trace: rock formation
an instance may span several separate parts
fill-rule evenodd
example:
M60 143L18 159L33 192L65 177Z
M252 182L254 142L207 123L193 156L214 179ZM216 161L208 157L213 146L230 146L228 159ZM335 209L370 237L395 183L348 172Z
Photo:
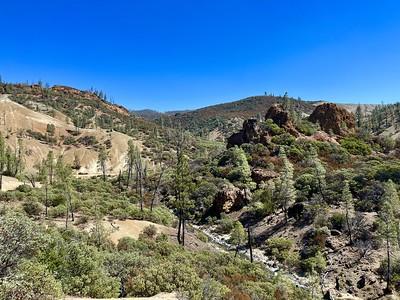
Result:
M270 119L272 119L274 123L278 125L280 127L285 129L286 131L295 136L299 136L299 132L296 129L290 117L289 112L286 111L281 104L275 104L270 107L265 116L265 120Z
M332 132L338 135L345 135L354 131L355 125L355 119L353 114L347 111L347 110L332 103L325 103L316 107L313 113L310 115L309 120L314 123L320 123L321 129L328 133Z
M239 210L244 206L245 206L250 199L251 195L250 191L240 189L232 185L227 185L222 188L222 190L218 192L214 199L213 205L210 210L210 214L218 216L222 213L228 213Z

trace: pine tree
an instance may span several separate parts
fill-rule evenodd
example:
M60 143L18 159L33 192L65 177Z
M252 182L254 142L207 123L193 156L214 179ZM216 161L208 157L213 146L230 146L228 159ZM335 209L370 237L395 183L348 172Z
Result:
M3 173L4 173L7 161L6 160L6 149L5 140L3 136L0 131L0 191L2 191L3 181Z
M235 256L236 257L238 253L240 245L245 241L246 237L246 233L244 228L241 222L237 221L234 224L234 226L231 233L230 242L236 245Z
M98 166L102 173L103 182L104 181L106 181L106 179L107 165L108 155L104 146L101 146L98 155Z
M179 153L178 159L176 167L174 176L175 192L176 196L175 197L174 206L178 213L179 222L178 225L178 232L177 236L178 242L184 246L185 244L185 225L186 221L189 216L189 211L193 206L193 202L190 198L190 195L193 189L192 177L189 168L188 159L183 153Z
M361 128L363 125L363 114L362 109L360 104L359 104L356 109L355 113L356 123L358 128Z
M387 283L385 291L387 294L391 293L392 287L391 279L392 275L391 254L392 250L395 245L398 228L398 222L395 216L398 205L399 199L393 182L389 180L385 185L384 190L381 209L378 215L379 232L380 238L384 241L386 250L386 283Z
M283 166L281 174L279 180L279 198L285 218L286 223L288 219L287 213L289 205L295 201L296 195L296 189L294 188L293 171L293 166L287 157L285 151L281 146L279 154L283 162Z
M352 234L352 223L350 219L350 210L353 204L353 198L351 193L350 190L348 181L345 181L345 182L342 193L342 201L344 202L345 208L345 212L346 222L349 238L350 245L354 244L353 243Z
M74 212L72 204L72 194L71 190L72 172L72 168L68 165L64 164L62 155L60 156L57 161L55 169L58 183L59 184L61 185L65 194L66 210L66 216L65 225L67 229L68 225L69 215L71 215L71 220L74 221Z
M313 166L314 170L314 174L317 180L318 184L318 190L321 197L324 202L325 202L326 176L326 170L318 156L316 149L312 147L309 152L309 161L312 166Z

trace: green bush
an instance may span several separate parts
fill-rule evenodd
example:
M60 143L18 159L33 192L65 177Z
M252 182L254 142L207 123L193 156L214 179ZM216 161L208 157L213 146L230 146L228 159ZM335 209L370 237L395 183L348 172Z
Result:
M280 237L276 237L270 239L266 241L266 245L267 249L266 251L267 255L270 255L276 258L279 262L284 262L288 259L291 254L291 250L293 246L293 241L286 238Z
M342 139L340 143L342 147L346 149L350 154L356 155L360 155L365 156L371 154L371 149L370 145L367 144L361 140L354 137L345 137L347 138Z
M218 222L218 224L215 230L216 232L224 234L229 234L232 230L234 227L234 225L235 221L228 216L221 214L221 218Z
M272 137L271 141L276 144L279 145L284 145L288 146L292 145L295 140L295 137L288 133L282 133L284 134L277 135Z
M279 135L284 133L285 132L283 128L281 128L275 123L274 123L272 119L267 119L263 124L263 125L268 132L272 135Z
M25 212L29 215L33 215L37 216L41 214L43 211L43 205L40 203L36 201L26 200L22 205Z
M304 260L301 263L302 268L305 272L310 274L314 272L321 273L326 267L326 261L321 252L317 252L315 255Z
M346 219L344 214L339 212L335 212L330 218L331 228L338 230L343 230L345 226Z

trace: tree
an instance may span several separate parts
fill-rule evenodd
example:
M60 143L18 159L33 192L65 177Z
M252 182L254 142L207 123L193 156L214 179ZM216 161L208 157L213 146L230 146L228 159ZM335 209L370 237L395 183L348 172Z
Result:
M356 123L358 128L361 128L363 125L363 114L362 109L360 104L359 104L356 109L355 113Z
M178 242L184 246L185 244L185 223L189 215L189 211L193 206L193 202L190 198L190 195L193 189L193 185L191 173L189 169L188 158L181 152L180 152L177 160L177 164L175 170L174 178L175 192L175 201L174 205L177 210L178 214L178 232L177 236Z
M136 183L136 190L139 195L140 203L140 208L142 212L143 210L144 194L144 183L146 179L147 173L147 169L141 156L141 152L139 148L135 145L133 148L133 160L135 171L136 177L135 175Z
M60 155L59 157L56 164L56 174L58 182L62 187L65 194L66 210L66 218L65 223L66 229L68 226L69 214L71 214L71 220L74 221L74 212L72 204L71 179L72 181L72 168L68 165L64 164L62 155L61 157Z
M383 197L383 201L381 209L378 215L379 232L380 238L384 241L386 249L386 286L385 293L390 294L392 289L391 276L392 267L391 264L391 252L393 247L396 240L396 234L398 226L397 221L395 217L395 213L394 208L397 205L398 197L394 187L393 182L390 181L385 184L385 187Z
M4 171L5 171L6 163L6 151L5 140L3 136L0 131L0 191L2 191L3 181L2 179Z
M46 132L51 136L54 136L55 132L55 125L53 124L47 124Z
M129 187L132 176L133 168L134 168L135 152L135 147L132 140L129 140L128 143L128 150L126 158L127 174L127 184L126 182L127 187Z
M346 222L349 238L350 245L353 245L352 232L352 223L350 219L350 210L353 204L353 198L351 193L350 190L348 181L345 181L342 193L342 201L344 202L345 208L345 212Z
M54 156L53 151L49 151L47 155L46 162L46 166L48 171L47 171L49 178L49 182L52 186L53 182L54 172L55 165L54 160Z
M24 259L32 257L36 252L43 241L45 236L41 228L32 221L26 216L21 214L10 212L8 212L0 217L0 279L10 274L15 267Z
M236 245L235 256L236 257L238 253L240 245L245 241L246 237L246 233L244 228L240 221L236 221L232 230L230 239L231 243L235 244Z
M317 180L318 184L318 190L321 197L324 202L325 202L326 176L326 170L318 156L318 154L315 148L313 147L312 146L309 152L309 160L310 164L314 167L314 174Z
M285 151L281 146L279 155L283 161L283 166L281 174L279 180L279 198L285 218L286 223L288 219L287 213L289 205L295 201L296 195L296 190L294 186L293 173L293 166L287 157Z
M48 214L48 194L49 176L49 172L47 164L47 160L45 158L38 166L37 164L38 172L38 179L44 188L45 194L45 215L47 218Z
M106 179L107 165L108 155L104 146L101 146L99 151L98 158L98 166L100 169L102 173L103 181L106 181Z

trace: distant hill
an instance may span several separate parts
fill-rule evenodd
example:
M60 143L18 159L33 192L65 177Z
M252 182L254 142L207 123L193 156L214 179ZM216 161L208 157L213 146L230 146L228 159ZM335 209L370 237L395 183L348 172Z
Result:
M180 123L185 128L193 133L205 136L209 135L215 138L222 139L228 136L232 133L236 131L241 127L244 120L250 118L263 118L270 106L275 103L282 103L286 98L279 96L254 96L240 100L211 106L187 112L178 112L172 115L165 117L163 121L166 125ZM306 114L310 114L313 110L317 102L313 101L307 101L291 98L287 98L292 102L296 110L300 111Z

